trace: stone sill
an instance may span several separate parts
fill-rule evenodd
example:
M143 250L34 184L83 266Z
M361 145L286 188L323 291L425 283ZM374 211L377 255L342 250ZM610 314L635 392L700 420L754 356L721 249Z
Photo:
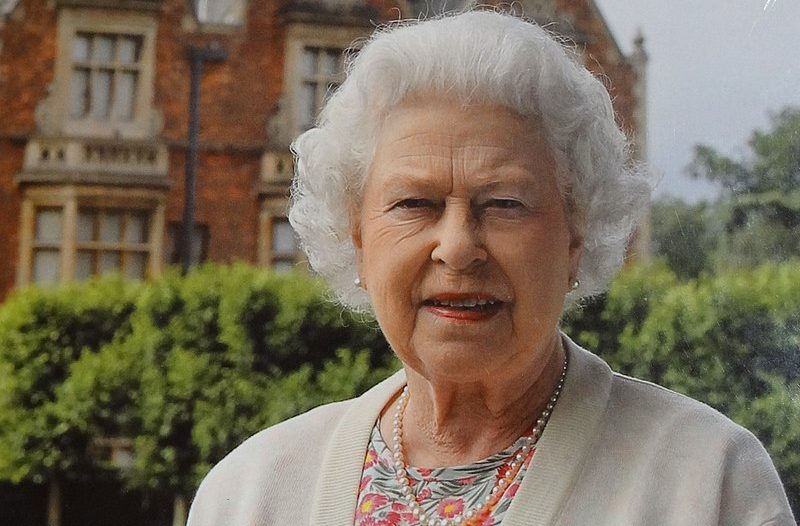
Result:
M163 0L56 0L57 7L91 7L109 9L116 9L142 11L161 11L163 6Z
M299 23L339 26L353 26L374 27L378 20L378 12L370 6L354 2L352 6L338 9L330 6L330 2L325 2L318 0L296 0L289 3L279 11L283 21L288 24Z
M62 185L66 184L83 185L166 189L172 185L167 176L148 176L137 174L98 172L62 172L40 171L26 171L16 175L15 182L18 186L35 185Z
M87 139L63 137L36 137L26 143L23 171L33 173L92 173L125 174L149 177L166 177L169 169L168 160L168 150L166 145L151 141L110 140Z
M275 197L288 199L290 195L290 181L275 181L269 182L263 181L255 182L254 189L254 194L260 197Z

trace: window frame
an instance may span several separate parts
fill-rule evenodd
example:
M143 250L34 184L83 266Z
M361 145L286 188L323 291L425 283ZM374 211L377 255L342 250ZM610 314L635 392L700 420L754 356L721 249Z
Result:
M276 255L273 251L273 226L276 221L288 221L287 212L287 199L279 197L267 197L261 203L259 218L257 263L262 267L273 268L276 262L290 262L294 268L307 268L307 261L299 245L297 237L295 233L295 251L291 257L282 254Z
M77 230L78 216L81 208L122 210L128 212L145 211L148 215L147 253L148 257L144 279L158 275L162 269L162 259L166 198L163 192L155 190L96 187L79 187L70 185L61 187L35 187L25 189L21 208L19 264L17 271L17 286L34 285L33 276L34 252L37 247L35 236L37 210L49 208L62 210L62 231L59 252L60 273L56 283L67 283L75 280L78 251L81 245L86 243L78 241Z
M203 0L191 0L191 6L195 21L205 30L233 30L242 28L246 25L249 6L248 0L240 0L242 10L240 19L234 22L228 22L216 20L205 19L201 17L201 8L200 4ZM210 0L205 0L207 4Z
M303 53L306 48L329 49L338 49L343 53L350 48L356 40L368 37L370 33L370 28L345 26L341 27L303 23L293 23L288 28L287 32L284 75L285 81L286 109L285 107L287 137L282 141L289 145L292 139L304 131L298 121L298 112L301 102L301 87L305 81L302 72L302 63ZM339 71L339 84L343 79L343 70ZM343 60L340 56L340 68L343 64Z
M182 264L183 225L183 221L171 221L167 223L166 234L167 235L164 247L163 262L166 265L173 265L177 266ZM192 252L189 263L193 266L200 265L209 260L208 259L210 240L210 229L208 224L195 222L192 237Z
M297 241L297 237L289 222L288 218L284 215L275 215L270 217L267 233L269 252L269 257L268 266L273 269L277 269L280 264L287 264L292 268L297 265L299 248ZM274 248L275 234L275 230L276 224L285 224L290 226L294 240L294 250L291 254L285 253L276 253Z
M158 20L151 14L128 11L116 11L82 8L65 8L59 10L54 90L51 101L52 107L50 112L54 128L65 135L83 137L110 137L124 139L143 139L153 135L152 125L155 55L155 42ZM98 120L91 116L91 111L87 111L84 117L74 117L70 114L73 64L73 43L78 34L128 36L142 38L137 67L137 78L131 119L114 119L113 108L108 120ZM111 97L109 104L114 104Z
M79 256L83 253L90 254L92 268L87 277L98 275L102 262L102 256L109 253L117 255L119 263L118 270L124 275L132 279L137 279L128 275L129 263L135 260L135 255L144 255L148 260L151 256L150 227L152 212L149 208L125 207L126 208L89 206L79 202L77 223L79 227L82 215L90 217L92 230L91 239L81 240L76 229L75 256L75 274L74 279L85 279L77 276ZM145 242L133 242L126 239L131 223L131 219L137 215L143 216L145 220ZM120 221L117 231L119 239L115 241L101 239L104 225L111 215L118 215ZM143 279L149 275L145 265Z

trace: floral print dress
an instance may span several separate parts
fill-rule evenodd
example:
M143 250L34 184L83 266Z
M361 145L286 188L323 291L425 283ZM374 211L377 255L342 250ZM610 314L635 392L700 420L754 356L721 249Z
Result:
M468 465L429 469L409 466L407 470L417 501L428 516L434 516L443 521L462 515L468 510L478 508L490 493L498 479L506 476L511 467L511 462L520 451L525 440L524 436L508 448L487 458ZM360 486L354 526L418 526L419 522L402 498L400 485L395 478L391 449L384 443L377 423L372 432L365 459ZM531 449L514 477L485 513L463 523L463 526L499 526L515 494L533 456L535 449Z

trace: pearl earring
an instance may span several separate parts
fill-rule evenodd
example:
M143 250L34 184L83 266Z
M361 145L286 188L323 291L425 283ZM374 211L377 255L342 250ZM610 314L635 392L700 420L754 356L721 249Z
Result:
M354 279L354 285L357 287L361 287L362 283L362 281L360 277L358 277Z
M571 286L571 290L574 291L578 289L580 285L580 281L579 279L575 279L572 283Z

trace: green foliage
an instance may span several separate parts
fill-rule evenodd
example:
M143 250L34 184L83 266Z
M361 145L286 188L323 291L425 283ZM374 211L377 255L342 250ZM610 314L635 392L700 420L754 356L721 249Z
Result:
M96 408L94 402L74 403L72 386L84 382L95 353L108 343L123 338L130 333L129 320L139 288L118 279L111 279L100 282L72 285L56 290L38 290L33 288L16 292L0 309L0 479L16 482L27 480L38 482L66 473L93 471L97 466L84 455L92 436L90 423L79 415L91 414L92 418L103 418L94 412Z
M712 253L722 231L724 219L720 218L717 208L704 203L688 205L678 200L666 200L653 203L650 219L654 253L665 259L671 269L681 278L693 278L711 269L712 261Z
M697 178L703 178L720 183L725 190L733 194L755 194L767 192L791 192L800 187L800 109L790 107L771 117L771 130L754 132L749 143L752 154L752 159L736 161L720 154L710 147L703 145L696 146L694 159L688 168L689 174Z
M663 263L655 266L629 269L615 281L606 296L585 310L571 313L565 324L579 342L597 350L614 369L625 374L649 380L707 403L738 421L756 433L771 453L796 510L800 509L800 345L800 261L783 265L769 264L747 271L730 272L713 277L705 275L695 280L680 281Z
M653 225L655 252L667 258L672 268L682 276L695 277L703 270L713 269L719 271L751 267L767 261L782 262L800 256L800 108L787 108L773 117L769 131L754 131L749 143L749 155L739 160L731 159L704 145L697 145L693 160L687 169L690 175L720 183L723 190L723 199L712 205L689 206L678 202L658 203L654 206Z
M17 293L0 310L0 479L16 482L30 480L39 482L56 477L86 477L115 473L106 458L97 454L94 439L125 437L135 440L136 463L123 474L129 485L143 489L190 494L213 463L254 432L323 403L356 396L398 367L375 325L357 318L330 302L321 283L305 275L277 275L243 265L225 266L208 265L184 277L173 271L148 284L130 285L113 278L51 290L30 289Z
M739 268L751 268L766 262L786 262L800 256L800 190L793 193L783 194L770 193L739 196L723 201L690 205L678 200L657 201L653 205L651 214L652 250L657 257L663 258L678 276L685 279L698 277L703 273L727 272Z
M119 347L137 349L145 365L141 379L140 412L142 428L136 439L137 460L129 478L135 486L190 494L209 467L255 431L326 402L354 396L390 372L386 366L391 353L377 330L360 321L327 299L327 292L319 282L302 275L276 275L242 265L227 267L208 265L185 277L170 273L150 286L143 294L132 319L132 333Z

